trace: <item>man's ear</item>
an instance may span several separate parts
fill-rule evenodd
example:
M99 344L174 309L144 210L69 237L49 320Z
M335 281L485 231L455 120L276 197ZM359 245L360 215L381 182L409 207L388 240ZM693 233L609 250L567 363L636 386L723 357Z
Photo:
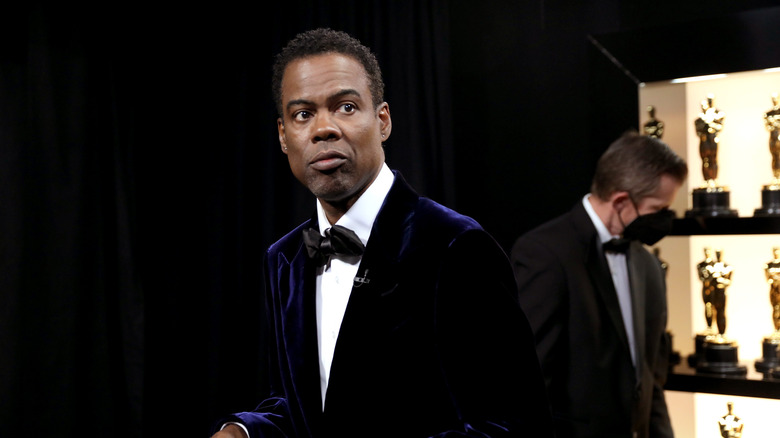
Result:
M610 197L610 202L613 207L616 211L620 211L628 206L631 201L628 191L619 191L613 193Z
M378 108L377 115L380 121L380 132L382 137L382 141L386 141L389 137L392 130L392 123L390 113L389 106L387 102L383 102Z
M277 121L278 135L281 148L283 153L287 155L287 150L288 150L286 142L285 129L284 124L282 118L278 118Z

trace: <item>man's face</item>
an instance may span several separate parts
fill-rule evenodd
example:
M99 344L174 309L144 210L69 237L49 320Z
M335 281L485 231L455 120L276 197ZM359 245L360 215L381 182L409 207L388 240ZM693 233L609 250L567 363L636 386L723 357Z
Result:
M636 208L626 208L622 218L625 224L629 224L640 215L651 214L670 207L673 202L680 187L681 183L669 175L664 174L661 177L658 189L652 194L641 199L636 206Z
M361 64L352 58L338 54L322 54L293 61L285 69L281 87L283 117L278 120L279 139L283 151L287 156L293 175L321 201L349 208L375 178L384 162L382 143L390 135L391 123L388 104L384 103L374 108L367 76Z

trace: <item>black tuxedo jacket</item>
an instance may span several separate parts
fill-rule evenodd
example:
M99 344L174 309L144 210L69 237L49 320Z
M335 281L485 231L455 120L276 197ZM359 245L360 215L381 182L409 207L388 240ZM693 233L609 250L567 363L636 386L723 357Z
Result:
M317 226L316 218L306 222L270 247L267 253L268 308L273 340L271 384L274 392L254 410L230 417L247 425L251 438L277 436L301 437L552 436L552 421L530 327L516 300L516 287L508 258L498 245L475 221L417 195L396 172L396 179L374 224L357 274L369 280L353 286L335 349L324 411L321 403L315 309L314 268L307 259L301 236L303 228Z
M613 282L596 230L581 201L569 212L519 237L512 250L511 257L518 287L521 306L528 316L536 337L537 349L552 406L557 436L562 438L585 437L673 437L662 387L665 380L668 363L667 310L665 280L659 261L638 242L632 242L627 255L627 260L633 305L634 327L638 367L633 366L626 332Z

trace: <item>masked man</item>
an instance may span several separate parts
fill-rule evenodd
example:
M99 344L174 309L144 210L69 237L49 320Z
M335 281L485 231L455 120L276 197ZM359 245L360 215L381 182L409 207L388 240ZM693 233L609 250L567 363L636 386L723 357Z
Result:
M674 214L669 208L688 171L686 163L659 139L631 132L611 144L598 162L590 192L567 213L521 236L513 247L511 257L519 289L519 298L535 332L536 346L552 406L557 436L569 438L592 437L673 437L663 391L668 359L667 308L664 272L658 260L642 244L653 245L670 231Z

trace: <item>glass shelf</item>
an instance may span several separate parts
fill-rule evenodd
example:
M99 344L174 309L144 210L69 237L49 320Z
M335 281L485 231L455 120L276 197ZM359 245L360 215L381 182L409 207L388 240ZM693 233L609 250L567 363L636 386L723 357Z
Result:
M706 393L764 398L780 400L780 379L765 376L755 370L754 363L743 363L748 369L747 375L737 376L701 374L683 362L674 367L668 376L665 389L676 391Z
M780 217L766 217L711 217L679 218L674 220L673 230L670 235L678 236L695 235L703 235L776 234L780 233Z

